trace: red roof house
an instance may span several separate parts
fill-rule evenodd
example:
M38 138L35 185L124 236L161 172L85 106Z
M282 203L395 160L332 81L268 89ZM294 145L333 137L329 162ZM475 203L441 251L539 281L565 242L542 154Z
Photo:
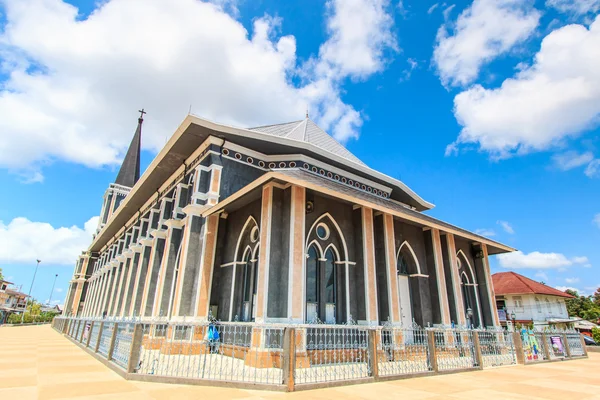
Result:
M535 281L524 276L511 271L507 272L502 272L493 274L492 277L495 295L520 294L540 294L554 296L558 296L566 298L571 298L575 297L567 293Z

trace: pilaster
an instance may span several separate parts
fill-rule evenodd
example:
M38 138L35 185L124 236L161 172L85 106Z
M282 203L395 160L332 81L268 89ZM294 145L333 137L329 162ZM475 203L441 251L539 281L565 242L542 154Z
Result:
M196 309L195 314L199 319L204 320L208 317L213 268L216 250L216 244L218 231L219 215L211 215L206 218L202 243L202 252L199 277Z
M305 215L306 193L304 187L293 185L291 189L290 222L289 259L288 290L288 320L298 323L302 323L305 319L304 295L306 282L305 277L305 263L306 259L305 254Z
M270 256L271 224L273 201L273 185L265 185L262 189L261 216L260 229L260 247L257 276L256 314L254 319L258 323L264 323L267 316L268 283Z
M496 305L495 296L489 263L487 245L482 243L481 245L484 276L486 284L486 293L492 315L492 320L495 327L499 327L500 323Z
M394 222L392 214L383 214L384 238L384 243L386 260L388 287L388 303L390 306L390 310L389 314L392 322L396 323L401 321L400 310L400 304L398 286L396 248L395 243Z
M378 325L378 320L377 288L376 286L376 268L375 253L374 238L373 211L371 208L361 207L362 233L362 239L364 271L366 316L367 324L372 325Z
M456 255L457 254L454 235L447 232L446 236L448 255L450 262L451 281L454 294L454 306L456 307L457 323L462 326L466 326L466 318L461 285L461 280L458 271L458 263Z
M440 233L438 229L432 228L431 233L433 250L434 262L436 273L437 287L439 298L439 305L441 317L441 323L444 325L450 325L451 321L448 298L446 287L446 280L443 265L443 260L441 244Z

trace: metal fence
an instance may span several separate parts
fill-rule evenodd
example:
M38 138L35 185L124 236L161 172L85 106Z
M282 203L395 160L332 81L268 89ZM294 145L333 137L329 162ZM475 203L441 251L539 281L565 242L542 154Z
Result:
M98 353L104 356L104 357L108 357L108 353L110 348L110 344L115 324L114 322L104 322L102 331L100 333L98 348Z
M567 344L570 350L570 356L584 356L585 352L583 346L582 339L579 333L575 332L569 332L565 334L567 339Z
M369 331L364 327L345 325L331 325L319 324L317 325L302 325L296 328L294 381L298 384L320 383L344 380L353 380L370 377L371 373L370 353L368 348L369 342Z
M109 319L93 320L59 317L54 320L52 327L97 352L99 357L109 361L131 376L160 377L257 385L268 387L286 387L290 391L296 386L351 382L437 372L503 366L518 363L584 356L586 352L579 334L573 331L552 331L536 332L524 329L520 332L442 327L428 328L395 326L389 323L381 327L369 327L362 325L297 324L265 325L238 322L226 323L215 322L185 323L162 320L148 322Z
M113 351L111 357L114 362L126 370L130 354L133 337L133 333L135 325L134 323L126 323L115 323L114 328L117 331L115 337Z
M275 328L250 324L207 323L191 325L144 324L139 358L135 372L141 374L161 376L262 384L282 384L282 336L283 328Z
M475 348L473 340L473 330L463 329L433 329L437 369L441 371L472 368L478 366L475 357Z
M378 369L380 376L390 376L422 373L431 371L430 355L428 341L428 334L427 330L417 327L407 329L399 327L384 327L381 331L381 353L378 357Z
M514 336L512 332L501 330L493 330L489 331L478 331L479 344L481 351L481 357L484 368L490 367L501 366L516 364L517 360L516 355L516 351L513 340Z

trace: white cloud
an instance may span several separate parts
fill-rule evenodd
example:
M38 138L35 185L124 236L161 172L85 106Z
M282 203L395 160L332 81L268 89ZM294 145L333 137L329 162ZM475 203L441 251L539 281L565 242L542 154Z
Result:
M555 289L565 292L567 290L571 290L576 292L580 295L581 295L585 294L579 289L574 287L568 286L555 286Z
M496 235L495 231L491 229L481 228L483 229L476 229L475 232L476 234L481 235L487 237L491 237Z
M600 228L600 213L599 213L597 214L593 217L592 223L593 222L595 224Z
M578 153L577 151L568 151L563 153L554 155L552 158L556 166L561 170L565 171L585 165L590 163L594 158L593 152Z
M506 233L510 234L514 234L515 232L513 228L509 222L500 220L496 222L499 224Z
M439 3L437 3L433 4L427 11L427 14L431 14L439 7Z
M444 24L439 28L433 59L444 85L461 86L468 84L475 80L479 74L481 67L500 55L507 52L516 45L526 40L535 30L538 25L540 14L533 6L533 0L475 0L472 5L463 11L453 25Z
M505 80L499 88L489 90L477 84L454 98L454 114L463 128L457 140L449 148L455 148L461 144L478 144L481 150L489 152L494 158L505 158L513 155L548 149L596 125L600 117L600 16L588 29L582 25L570 25L557 29L545 37L532 65L525 67L512 78Z
M505 268L524 269L558 269L574 265L575 264L583 264L589 260L585 257L574 257L570 259L559 253L543 253L536 251L527 254L520 251L509 253L497 255L500 266Z
M54 290L58 293L62 293L63 291L63 289L61 288L57 288Z
M47 223L30 221L26 218L19 217L6 224L0 221L0 262L11 263L34 263L36 259L41 259L42 265L49 264L74 265L79 254L90 244L98 224L99 217L93 217L86 222L83 229L76 226L56 228Z
M577 15L582 15L588 13L594 13L600 11L600 0L546 0L546 6L556 8L559 12L569 13Z
M581 280L578 278L575 277L571 278L565 278L565 282L568 284L572 284L577 283Z
M587 177L591 178L595 178L600 177L600 159L595 159L589 163L584 172Z
M541 279L545 282L548 282L549 278L547 274L545 272L539 271L534 275L537 277Z
M251 32L219 6L194 0L167 2L160 0L117 0L98 2L98 9L81 21L77 8L58 0L4 0L6 24L0 27L0 57L2 70L9 78L0 85L0 167L29 172L35 180L42 164L58 159L94 167L118 163L133 133L139 107L148 110L143 136L143 148L155 151L162 146L191 107L193 113L212 120L239 126L252 126L300 119L308 106L312 118L342 141L357 137L363 116L340 98L344 78L363 79L385 68L388 52L397 48L391 29L394 21L387 12L388 0L332 0L327 3L327 39L320 49L320 57L302 65L297 61L295 36L281 34L281 19L265 16L254 20Z

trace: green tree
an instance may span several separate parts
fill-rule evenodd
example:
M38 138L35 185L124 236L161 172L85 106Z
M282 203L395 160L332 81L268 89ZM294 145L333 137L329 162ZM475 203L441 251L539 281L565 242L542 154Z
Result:
M596 343L600 343L600 328L596 327L592 328L592 336L594 340Z
M2 268L0 268L0 280L4 280L4 278Z
M587 320L592 321L596 321L600 316L600 304L595 303L592 296L587 296L579 295L577 291L569 290L569 289L564 292L571 295L575 297L567 300L566 299L566 304L569 316L574 317L578 317Z
M597 288L593 296L594 300L595 303L600 306L600 288ZM1 272L0 270L0 274L1 276Z

